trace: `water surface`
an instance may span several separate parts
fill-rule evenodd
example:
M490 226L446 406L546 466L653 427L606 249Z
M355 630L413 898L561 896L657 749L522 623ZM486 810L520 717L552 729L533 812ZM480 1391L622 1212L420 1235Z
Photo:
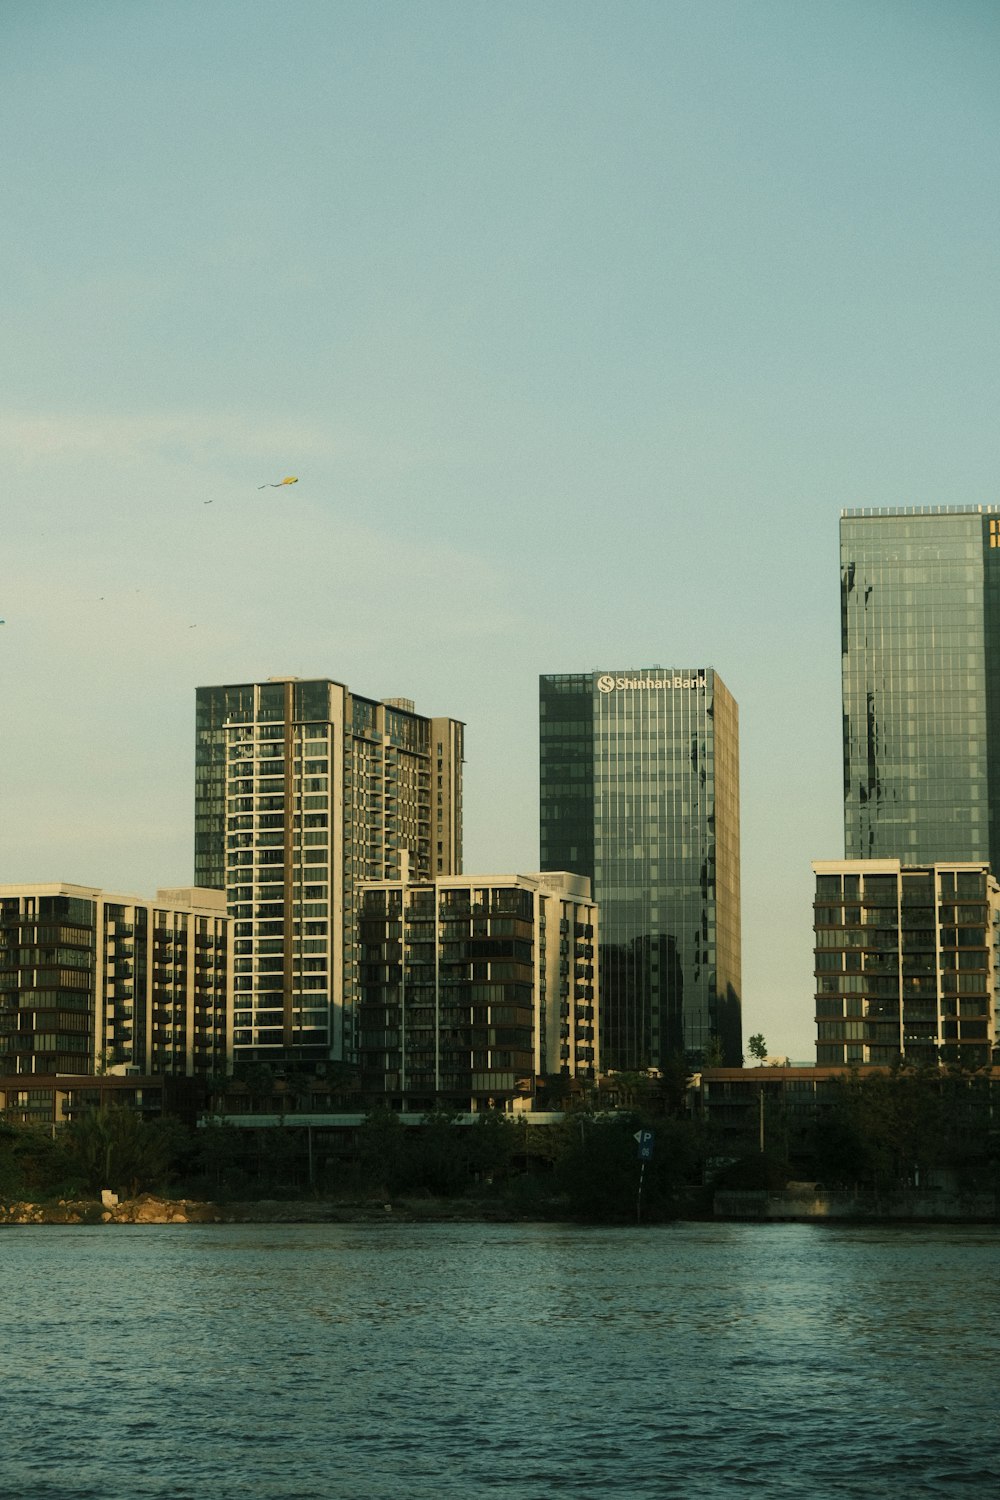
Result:
M1000 1487L1000 1340L995 1309L1000 1229L715 1224L615 1230L546 1225L386 1225L25 1226L0 1230L0 1495L15 1500L107 1500L118 1496L206 1500L474 1500L480 1496L729 1496L747 1489L774 1496L991 1495Z

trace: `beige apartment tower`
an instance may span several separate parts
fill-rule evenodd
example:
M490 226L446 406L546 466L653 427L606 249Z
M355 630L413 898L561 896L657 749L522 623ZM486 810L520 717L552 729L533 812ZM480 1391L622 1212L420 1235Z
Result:
M0 885L0 1075L91 1074L117 1072L196 1077L225 1072L228 1066L231 970L229 924L222 894L213 890L187 888L160 890L153 901L74 884Z
M357 980L355 952L356 888L364 880L428 879L461 872L463 726L458 720L420 716L409 699L367 699L334 680L287 678L197 689L195 865L197 882L223 890L234 928L234 1054L237 1061L312 1064L355 1059Z
M1000 937L1000 888L987 863L942 861L912 866L891 858L814 862L816 889L814 915L818 1065L894 1064L901 1060L917 1065L957 1064L970 1068L988 1067L996 1056L1000 992L996 946Z
M599 1065L598 915L587 878L564 872L542 874L453 876L422 882L389 881L365 883L359 889L360 1028L359 1057L362 1088L370 1101L382 1094L389 1107L421 1112L437 1107L471 1111L508 1106L515 1096L533 1093L536 1078L595 1079Z

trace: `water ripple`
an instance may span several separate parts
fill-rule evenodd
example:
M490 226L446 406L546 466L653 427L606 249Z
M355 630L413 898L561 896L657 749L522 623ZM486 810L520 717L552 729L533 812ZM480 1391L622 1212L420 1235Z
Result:
M750 1486L765 1496L978 1496L995 1491L1000 1478L1000 1444L994 1414L1000 1335L984 1311L1000 1242L993 1229L706 1225L633 1230L540 1226L376 1225L20 1228L1 1237L6 1292L0 1315L2 1494L20 1500L207 1500L476 1500L480 1497L727 1497Z

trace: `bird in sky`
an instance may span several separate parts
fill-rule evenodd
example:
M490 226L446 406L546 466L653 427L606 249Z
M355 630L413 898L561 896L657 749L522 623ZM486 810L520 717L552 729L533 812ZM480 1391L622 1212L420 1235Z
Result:
M296 476L287 476L277 483L261 485L257 488L262 489L268 487L276 488L295 484L299 481Z

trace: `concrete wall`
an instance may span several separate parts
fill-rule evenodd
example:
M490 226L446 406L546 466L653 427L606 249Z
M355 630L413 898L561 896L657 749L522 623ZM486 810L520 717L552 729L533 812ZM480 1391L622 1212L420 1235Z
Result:
M995 1221L1000 1219L1000 1205L995 1194L961 1195L942 1191L903 1190L882 1195L796 1188L777 1191L719 1191L714 1195L713 1213L718 1218L764 1221L884 1220L952 1220Z

